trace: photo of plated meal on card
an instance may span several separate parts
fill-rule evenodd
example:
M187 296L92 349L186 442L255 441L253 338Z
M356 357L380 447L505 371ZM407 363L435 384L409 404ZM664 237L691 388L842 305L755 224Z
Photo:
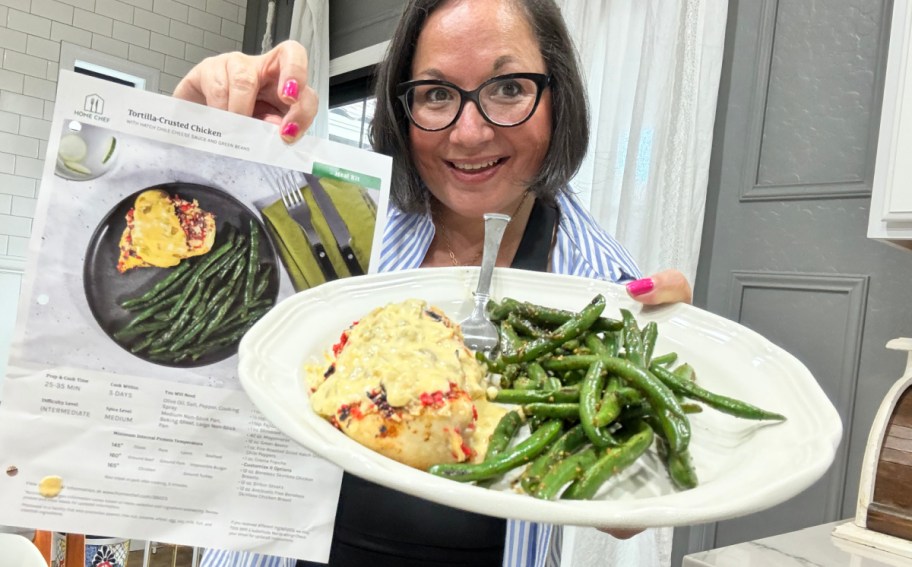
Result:
M485 356L466 347L458 324L471 310L478 269L459 267L424 269L331 282L283 301L250 330L241 343L239 369L242 386L266 418L302 445L356 475L391 488L470 511L502 517L576 525L638 527L694 524L741 516L778 504L806 489L825 472L834 457L842 432L840 417L807 368L787 352L739 324L686 304L647 309L629 299L622 286L582 278L496 268L488 311L500 334L499 349Z
M83 281L88 302L97 323L114 342L144 360L168 366L202 366L234 355L242 334L275 304L279 287L276 254L260 220L242 203L221 189L193 183L169 182L140 190L124 198L101 221L89 241L84 264Z

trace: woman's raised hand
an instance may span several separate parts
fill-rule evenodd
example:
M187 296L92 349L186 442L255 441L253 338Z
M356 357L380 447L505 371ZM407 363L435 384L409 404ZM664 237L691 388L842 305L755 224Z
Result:
M261 119L279 126L279 134L288 143L294 142L310 126L317 111L318 98L316 93L308 84L308 61L306 49L298 42L289 40L281 43L263 55L253 56L237 52L223 54L207 58L193 68L178 85L173 96L194 102Z
M637 301L647 305L655 305L682 302L687 303L692 303L692 289L686 278L680 271L671 269L659 272L648 277L633 281L626 285L628 294Z

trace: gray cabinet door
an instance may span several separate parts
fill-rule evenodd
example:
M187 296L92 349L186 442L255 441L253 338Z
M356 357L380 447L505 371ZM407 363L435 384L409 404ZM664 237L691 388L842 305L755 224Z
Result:
M695 288L695 304L753 328L799 358L811 370L840 413L845 432L833 466L821 480L791 501L761 513L715 524L676 530L673 565L686 553L757 539L854 515L861 462L871 422L883 395L901 373L906 356L883 347L892 337L912 335L912 254L866 238L866 233L892 3L888 0L731 0L718 106L700 265Z

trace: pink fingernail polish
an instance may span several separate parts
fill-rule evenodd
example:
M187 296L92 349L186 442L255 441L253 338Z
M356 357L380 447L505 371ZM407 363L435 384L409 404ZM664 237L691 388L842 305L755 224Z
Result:
M654 288L654 281L650 278L643 278L631 282L626 285L627 291L633 296L637 296L645 294L653 290Z
M297 100L299 92L298 82L294 79L290 79L284 84L283 91L283 95L290 98Z
M288 122L284 127L281 132L281 136L288 138L295 138L299 131L299 126L293 122Z

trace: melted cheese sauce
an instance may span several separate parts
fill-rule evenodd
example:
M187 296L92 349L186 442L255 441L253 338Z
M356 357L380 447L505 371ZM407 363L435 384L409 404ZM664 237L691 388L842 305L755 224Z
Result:
M420 403L420 395L438 392L448 393L451 382L475 399L485 396L482 387L485 371L465 345L458 327L437 310L420 300L408 300L376 309L358 322L351 331L346 344L336 359L334 372L324 381L325 365L307 367L308 382L315 391L311 399L312 406L320 415L333 416L341 406L360 401L369 402L368 394L381 388L386 392L387 402L394 407L404 407Z

